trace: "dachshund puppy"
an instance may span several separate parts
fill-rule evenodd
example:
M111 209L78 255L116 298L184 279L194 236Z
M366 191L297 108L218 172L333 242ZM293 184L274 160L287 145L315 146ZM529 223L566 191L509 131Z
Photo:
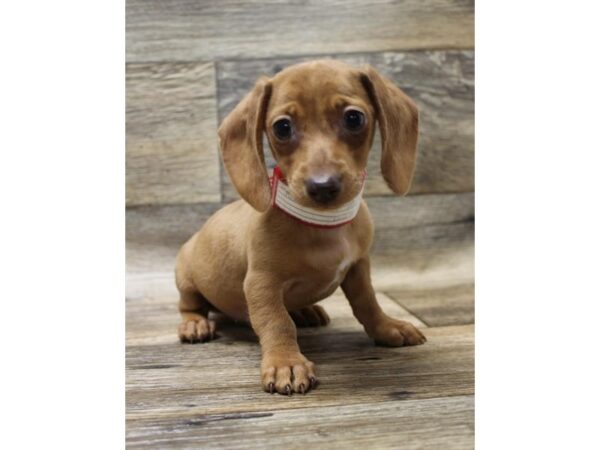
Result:
M224 165L235 187L243 199L228 205L216 212L179 252L176 268L176 282L180 295L179 307L182 319L178 332L182 342L206 342L215 336L215 323L207 318L209 310L216 310L238 321L248 321L259 338L262 352L261 379L264 390L282 394L305 393L316 386L317 380L314 365L299 350L295 325L326 325L330 317L317 303L341 286L357 319L376 343L389 346L417 345L426 342L423 334L411 324L387 316L378 305L370 278L369 250L373 235L373 223L362 194L368 156L378 121L382 142L381 168L385 181L396 194L404 195L409 189L415 165L418 130L418 109L409 97L369 66L357 69L335 60L318 60L289 67L272 78L260 78L253 89L224 120L218 131ZM278 165L270 181L265 164L262 142L265 133Z

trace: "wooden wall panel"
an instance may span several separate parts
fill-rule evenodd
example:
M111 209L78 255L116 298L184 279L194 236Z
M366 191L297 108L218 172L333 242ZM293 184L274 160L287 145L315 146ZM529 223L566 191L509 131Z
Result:
M221 201L220 174L218 158L216 130L216 109L214 67L212 63L148 63L148 64L127 64L126 99L126 125L127 205L174 203L217 202Z
M356 66L370 64L393 81L415 100L421 110L421 127L417 168L410 193L471 192L474 187L474 52L470 51L431 51L393 52L332 57ZM220 121L228 114L248 91L260 75L272 76L284 67L313 58L307 57L295 58L254 60L250 61L225 61L217 63L218 107ZM366 187L366 196L392 195L382 178L379 165L380 153L380 139L377 133L368 164L369 178ZM239 198L225 172L223 180L223 193L226 200ZM273 167L274 162L268 150L268 167ZM265 148L269 147L265 138Z
M366 200L374 221L376 233L387 229L398 230L406 230L426 225L460 223L469 223L474 221L474 193L463 193L459 194L439 194L423 196L401 197L373 197ZM203 224L220 206L213 204L196 204L192 205L160 205L129 208L127 212L127 241L150 244L181 244L195 233Z
M375 234L371 252L380 255L400 255L403 250L428 247L439 248L459 243L472 241L474 237L474 195L470 193L457 194L421 195L401 198L395 197L375 197L367 198L367 202L375 224Z
M218 0L206 1L184 0L128 0L126 8L126 57L128 62L213 60L230 58L243 59L267 57L412 49L455 48L472 48L474 44L474 0L374 0L341 2L337 0L311 1L258 1Z

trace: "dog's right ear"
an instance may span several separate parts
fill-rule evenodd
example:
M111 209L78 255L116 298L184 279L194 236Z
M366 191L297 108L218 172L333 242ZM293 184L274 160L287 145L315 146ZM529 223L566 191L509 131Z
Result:
M419 123L419 113L416 105L408 96L391 82L379 74L374 68L367 66L361 75L361 80L376 110L382 142L381 170L384 179L392 191L400 195L405 195L409 190L415 169Z
M266 167L262 142L266 112L271 94L272 88L268 78L262 77L257 82L252 90L223 121L218 131L221 152L225 167L236 189L243 199L257 210L263 212L269 208L271 199L271 190Z

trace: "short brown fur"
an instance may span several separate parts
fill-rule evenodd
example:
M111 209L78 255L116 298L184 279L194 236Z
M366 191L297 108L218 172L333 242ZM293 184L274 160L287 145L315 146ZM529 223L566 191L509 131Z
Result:
M360 194L361 178L373 140L375 122L379 123L382 140L382 172L390 188L402 196L408 191L415 165L418 129L418 111L413 102L400 90L370 67L357 69L333 60L319 60L290 67L271 78L261 78L252 90L225 119L218 132L224 163L233 183L243 199L226 206L213 215L182 248L178 256L176 274L182 320L178 333L182 342L208 341L215 336L215 323L208 318L209 309L215 309L237 320L248 321L258 336L262 351L261 380L265 391L290 395L294 392L304 393L316 386L317 381L314 364L301 353L297 342L295 322L300 325L325 325L330 319L317 303L341 286L356 317L376 343L391 346L423 344L425 337L412 324L388 317L378 305L370 278L369 250L373 235L372 219L364 200L353 222L333 229L322 229L306 226L269 205L271 194L262 145L262 135L266 132L273 154L286 178L296 202L321 209L339 206ZM317 203L306 193L305 179L322 174L339 176L342 189L335 201L325 206ZM359 132L349 133L342 124L343 111L349 105L365 113L365 127ZM273 132L272 124L282 116L289 117L294 125L294 137L282 143Z

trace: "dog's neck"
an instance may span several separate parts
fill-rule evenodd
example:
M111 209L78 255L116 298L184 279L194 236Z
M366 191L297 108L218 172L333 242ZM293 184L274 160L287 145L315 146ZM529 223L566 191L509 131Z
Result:
M275 167L271 178L272 198L272 206L277 208L298 221L308 226L319 228L335 228L340 227L349 223L354 219L358 212L360 207L366 174L363 180L363 184L358 195L348 202L336 208L327 210L319 210L301 205L295 201L279 167Z

